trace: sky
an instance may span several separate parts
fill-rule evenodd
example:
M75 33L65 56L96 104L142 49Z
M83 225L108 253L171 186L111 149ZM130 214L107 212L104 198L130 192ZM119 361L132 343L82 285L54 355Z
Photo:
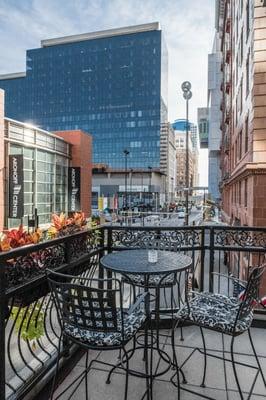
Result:
M214 14L215 0L0 0L0 73L7 73L25 71L26 50L39 47L41 40L51 38L119 27L158 21L161 25L168 49L169 62L168 99L169 122L185 117L185 102L182 96L181 83L186 80L191 81L193 96L190 102L190 120L197 124L197 108L207 106L207 68L208 54L211 50L214 33ZM199 164L201 185L207 185L207 150L201 150Z

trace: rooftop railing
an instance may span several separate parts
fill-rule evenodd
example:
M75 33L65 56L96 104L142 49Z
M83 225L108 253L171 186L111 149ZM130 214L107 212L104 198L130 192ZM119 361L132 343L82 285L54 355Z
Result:
M250 267L265 262L266 246L266 228L230 227L217 226L159 227L147 227L133 226L129 227L107 226L92 230L86 230L79 233L37 244L23 247L7 252L0 252L0 399L22 399L34 389L35 393L47 382L54 368L57 350L57 344L60 330L44 272L46 268L67 272L78 275L83 274L90 276L97 274L101 277L103 272L99 266L99 261L104 253L126 249L158 247L163 250L179 251L192 256L192 265L190 279L190 288L194 290L206 290L233 295L237 295L243 288L230 284L226 277L230 274L246 280ZM265 328L266 314L265 309L258 307L254 321L257 325ZM69 343L63 343L62 359L76 350ZM266 279L260 291L261 296L266 295ZM225 277L216 276L214 272L224 273Z

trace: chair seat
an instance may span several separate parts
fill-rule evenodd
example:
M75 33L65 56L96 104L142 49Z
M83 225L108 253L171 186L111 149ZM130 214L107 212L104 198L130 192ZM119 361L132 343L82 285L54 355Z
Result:
M131 339L135 334L141 327L145 321L146 317L145 313L141 308L127 315L125 311L124 318L124 337L123 339L122 334L121 313L119 309L117 312L117 320L118 324L116 332L109 331L105 332L99 331L100 332L80 328L74 325L66 324L64 327L65 333L77 340L79 340L91 346L99 347L110 346L119 346L125 342ZM101 327L99 324L99 328Z
M156 287L159 285L163 287L164 286L171 286L175 284L176 280L176 275L173 273L167 275L163 274L150 275L149 277L148 286L151 287ZM125 276L123 276L123 280L129 283L133 284L137 286L144 286L145 284L144 275L138 274L128 274Z
M224 295L203 292L202 294L196 295L193 299L189 301L189 308L187 304L176 314L175 318L185 320L189 320L200 326L229 334L240 334L247 330L251 325L253 317L253 312L251 311L247 313L244 317L239 318L235 326L236 319L240 304L239 300L233 297L228 297Z

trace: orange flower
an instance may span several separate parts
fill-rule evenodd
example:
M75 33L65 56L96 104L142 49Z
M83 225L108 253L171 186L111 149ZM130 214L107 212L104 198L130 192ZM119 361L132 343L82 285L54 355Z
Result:
M9 251L11 248L9 239L5 236L0 242L0 251Z

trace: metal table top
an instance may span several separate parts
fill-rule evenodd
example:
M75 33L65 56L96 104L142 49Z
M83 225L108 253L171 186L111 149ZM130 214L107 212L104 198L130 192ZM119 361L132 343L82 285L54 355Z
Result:
M141 274L146 275L165 274L182 271L188 268L192 263L192 258L183 254L169 251L162 251L158 250L158 261L154 263L148 262L148 250L137 249L139 250L125 250L108 254L101 258L100 262L103 267L112 271L124 274Z

